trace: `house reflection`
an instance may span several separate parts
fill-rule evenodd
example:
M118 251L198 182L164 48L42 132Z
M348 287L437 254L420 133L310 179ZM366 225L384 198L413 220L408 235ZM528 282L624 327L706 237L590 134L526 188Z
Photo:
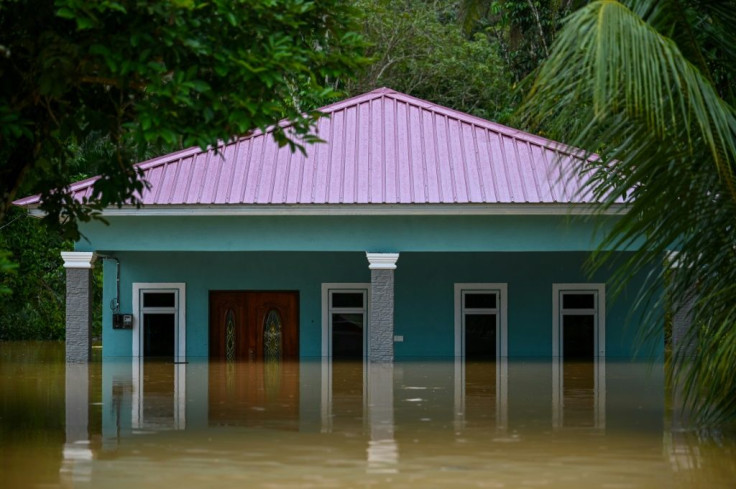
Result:
M209 363L207 400L208 404L208 425L212 427L223 426L265 427L292 430L299 430L300 380L299 361L230 362L221 361Z
M401 438L410 432L412 441L439 431L461 436L497 436L492 433L511 431L512 426L552 425L556 430L579 429L603 431L606 426L606 365L603 359L586 362L566 362L562 360L511 363L505 357L493 361L471 362L458 359L452 361L406 362L387 364L331 361L327 359L273 364L266 362L192 362L188 364L139 361L103 364L103 448L114 449L122 438L140 433L179 430L206 430L232 427L259 428L340 435L365 440L366 460L376 462L377 470L389 470L409 441ZM628 389L617 388L615 403L622 404ZM69 396L68 403L74 403L75 396Z
M322 369L321 422L321 431L326 433L333 432L362 432L364 428L364 415L366 400L366 370L364 361L332 361L324 359L321 365Z
M186 365L160 361L144 361L140 359L133 361L132 372L132 400L131 425L133 430L155 431L170 430L182 430L186 428Z
M464 361L459 357L455 362L455 394L454 398L456 429L492 428L502 431L508 429L508 357L503 357L490 361Z
M581 429L604 430L606 426L606 361L602 356L587 361L557 357L552 359L552 420L553 428L558 429L576 428Z
M63 457L60 472L61 480L72 486L79 483L88 482L91 478L93 453L90 446L89 419L89 407L90 403L89 390L89 364L66 364L65 393L65 442L63 448Z

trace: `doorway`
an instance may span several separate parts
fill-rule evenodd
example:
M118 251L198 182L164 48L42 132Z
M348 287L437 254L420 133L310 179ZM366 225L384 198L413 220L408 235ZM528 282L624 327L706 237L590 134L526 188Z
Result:
M247 360L263 361L274 360L298 360L299 351L299 293L295 291L210 291L209 358L232 361Z

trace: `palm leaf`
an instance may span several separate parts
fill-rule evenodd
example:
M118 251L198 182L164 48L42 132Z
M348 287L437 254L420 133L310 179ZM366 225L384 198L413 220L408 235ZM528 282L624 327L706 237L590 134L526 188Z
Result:
M736 251L736 184L733 177L736 160L736 119L733 107L718 95L704 58L696 55L699 38L676 29L693 16L664 14L664 7L680 3L675 0L634 2L633 9L617 1L604 0L591 3L571 15L556 40L549 58L540 69L521 111L526 123L546 128L553 136L602 157L582 161L574 170L590 176L587 191L597 197L602 211L623 199L628 205L628 212L616 223L591 260L591 270L613 260L615 267L614 283L620 288L635 273L647 273L648 280L641 301L652 311L642 323L642 335L661 338L662 310L684 302L697 290L692 327L688 340L693 346L676 351L675 359L687 403L702 423L736 418L736 382L731 378L736 365ZM681 267L673 273L661 265L664 256L672 249L680 250ZM615 253L620 249L636 250L630 254ZM677 32L677 39L665 35ZM736 32L736 22L729 31Z

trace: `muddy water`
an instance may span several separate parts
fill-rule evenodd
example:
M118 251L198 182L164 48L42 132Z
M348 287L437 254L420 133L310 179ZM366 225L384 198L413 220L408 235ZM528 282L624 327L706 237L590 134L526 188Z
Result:
M729 437L703 438L678 428L679 416L668 408L662 365L622 362L569 363L534 360L482 363L451 361L398 362L392 366L307 361L296 364L222 364L197 361L179 365L165 362L98 361L86 366L66 367L63 362L63 345L0 344L0 488L48 487L143 488L367 488L371 487L414 488L498 487L519 488L721 488L736 486L736 442Z

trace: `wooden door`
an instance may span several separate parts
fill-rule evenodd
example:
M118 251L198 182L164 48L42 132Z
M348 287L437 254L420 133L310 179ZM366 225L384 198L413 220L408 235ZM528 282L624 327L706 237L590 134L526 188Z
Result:
M211 359L240 360L298 360L299 332L298 292L248 291L210 291L209 353Z

